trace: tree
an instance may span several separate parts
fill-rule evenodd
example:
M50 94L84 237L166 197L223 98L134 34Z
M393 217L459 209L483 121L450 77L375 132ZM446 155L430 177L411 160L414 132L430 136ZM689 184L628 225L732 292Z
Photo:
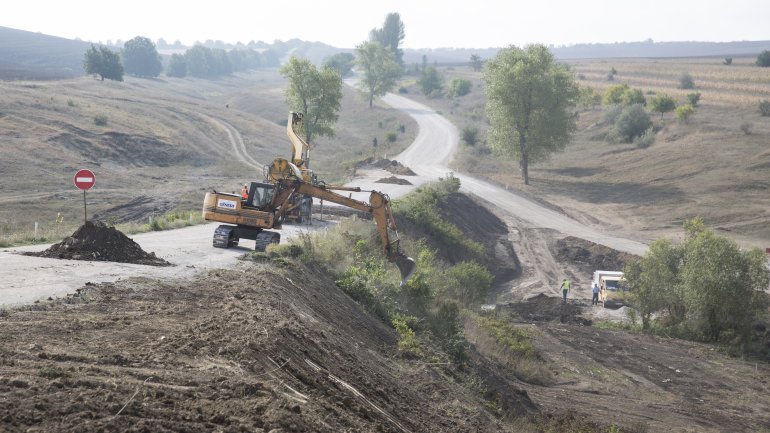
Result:
M343 77L349 75L355 63L355 58L353 54L349 53L337 53L327 58L324 62L324 66L327 66L335 70Z
M612 129L610 135L616 139L624 142L631 143L634 139L643 135L652 125L649 115L641 104L635 104L623 108L615 121Z
M138 36L124 43L121 53L126 74L142 77L157 77L163 69L160 57L154 44L146 37Z
M652 243L649 250L639 262L630 264L625 268L625 276L634 295L635 306L641 310L644 329L649 329L651 314L665 311L663 325L679 327L682 323L699 338L716 341L726 333L745 341L752 322L760 315L766 306L765 290L770 279L770 272L765 266L764 253L758 249L743 251L732 241L704 228L702 220L696 218L685 222L685 242L681 245L673 245L669 240L658 240Z
M482 58L478 55L473 53L470 57L470 64L473 70L477 72L481 70L483 65Z
M652 98L650 110L654 112L660 113L662 118L664 113L672 111L676 108L676 103L674 99L670 96L666 94L660 94Z
M695 111L693 106L689 104L685 104L676 108L675 113L677 120L682 123L688 123L689 119Z
M770 67L770 50L764 50L763 52L759 54L756 60L756 65L760 66L761 67Z
M443 86L443 78L439 71L434 67L432 66L427 68L421 73L421 77L417 81L417 83L420 87L423 94L430 97L440 97Z
M640 89L636 89L630 88L627 84L623 83L612 86L606 90L601 102L605 105L617 105L628 106L636 104L646 105L646 100L643 93Z
M359 91L368 99L370 109L373 105L373 101L375 97L381 96L392 90L401 74L401 69L394 59L392 52L391 52L378 43L374 42L364 42L356 47L356 62L363 71L364 76L357 84Z
M700 100L701 94L700 92L696 92L687 94L688 102L694 107L697 106Z
M166 75L172 77L185 77L187 73L187 62L185 56L177 53L173 53L171 57L168 65Z
M723 64L728 66L732 64L733 58L731 57L727 57L725 58L724 59Z
M326 65L319 71L308 59L302 59L292 56L287 64L280 69L281 74L290 81L285 93L285 99L291 110L302 113L305 119L304 126L305 140L309 145L314 135L334 137L333 125L337 122L342 96L342 82L339 73Z
M194 77L207 77L210 73L211 66L209 65L210 49L200 45L195 45L195 46L187 50L185 54L187 69L188 74Z
M498 152L511 155L519 160L524 184L529 185L529 165L547 159L552 152L563 150L576 128L576 114L570 109L575 106L579 91L572 72L564 65L556 63L554 56L544 45L536 44L523 49L514 46L501 50L496 57L488 62L484 73L487 97L486 111L490 122L489 142Z
M91 47L86 51L84 59L84 68L87 74L94 74L99 75L102 82L105 78L117 81L123 81L123 67L120 61L120 56L106 47L100 45L98 49L92 44Z
M390 13L386 15L384 26L380 29L374 29L370 31L370 42L377 42L384 47L390 50L393 54L394 58L398 65L403 66L403 51L399 47L405 36L405 28L403 23L400 19L399 13Z

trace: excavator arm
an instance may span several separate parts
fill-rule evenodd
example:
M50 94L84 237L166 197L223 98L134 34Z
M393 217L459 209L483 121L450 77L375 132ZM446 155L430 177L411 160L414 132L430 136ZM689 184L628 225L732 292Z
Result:
M403 285L416 269L416 264L413 259L407 256L400 250L398 233L396 223L392 211L389 198L386 194L376 191L371 191L368 203L350 198L336 193L321 185L315 185L295 179L283 179L276 184L276 193L273 200L273 205L278 209L277 218L281 217L285 206L293 194L301 194L317 198L369 213L372 217L376 224L378 233L389 261L395 263L400 270ZM345 188L354 191L360 191L360 188ZM391 230L395 235L395 239L391 239Z

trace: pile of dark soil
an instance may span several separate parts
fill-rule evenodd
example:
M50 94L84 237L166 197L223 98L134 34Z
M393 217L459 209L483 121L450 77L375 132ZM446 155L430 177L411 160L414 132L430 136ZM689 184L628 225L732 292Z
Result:
M53 245L44 251L35 253L29 252L24 254L41 257L77 260L90 260L140 264L155 266L172 266L166 260L156 257L154 253L147 253L134 241L113 227L108 227L104 223L88 221L70 236L64 239L59 243Z
M510 303L505 305L499 306L502 310L513 313L523 320L537 322L552 322L569 323L583 325L592 325L591 321L580 316L582 309L580 305L575 304L574 300L569 300L566 304L561 297L551 297L544 294L539 294L522 302Z
M417 175L412 170L397 161L384 158L378 159L371 157L359 162L356 166L356 168L371 167L383 169L397 175L412 176Z
M393 176L391 176L387 178L382 178L376 181L376 183L396 184L401 185L412 185L412 183L405 179L400 178Z
M580 270L588 274L592 274L596 270L622 270L627 263L638 259L641 257L629 253L621 252L599 244L572 236L568 236L555 242L551 247L553 256L560 262L565 263L569 263L579 267Z

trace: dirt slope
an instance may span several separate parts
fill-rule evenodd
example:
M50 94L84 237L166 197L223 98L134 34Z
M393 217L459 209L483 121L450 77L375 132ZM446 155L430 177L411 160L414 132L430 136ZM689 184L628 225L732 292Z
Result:
M0 431L77 432L106 431L273 432L395 432L498 431L498 421L484 409L482 396L485 380L500 388L491 392L510 413L525 413L533 408L527 397L486 369L488 376L480 379L449 366L394 358L395 335L391 329L364 313L324 275L314 270L269 268L264 264L245 263L231 270L213 271L193 282L157 281L142 278L85 287L66 301L3 313L0 336L6 343L0 349L0 392L6 397L0 401Z

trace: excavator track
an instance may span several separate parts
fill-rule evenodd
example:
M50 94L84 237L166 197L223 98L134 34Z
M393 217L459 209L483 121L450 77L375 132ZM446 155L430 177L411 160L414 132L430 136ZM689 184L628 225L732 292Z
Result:
M266 231L262 231L256 235L255 251L262 252L266 250L267 246L273 243L278 244L280 241L280 234L276 232Z
M227 225L221 225L217 227L214 233L213 240L213 246L217 248L228 248L233 246L237 246L239 242L239 237L235 234L236 227L231 226Z

